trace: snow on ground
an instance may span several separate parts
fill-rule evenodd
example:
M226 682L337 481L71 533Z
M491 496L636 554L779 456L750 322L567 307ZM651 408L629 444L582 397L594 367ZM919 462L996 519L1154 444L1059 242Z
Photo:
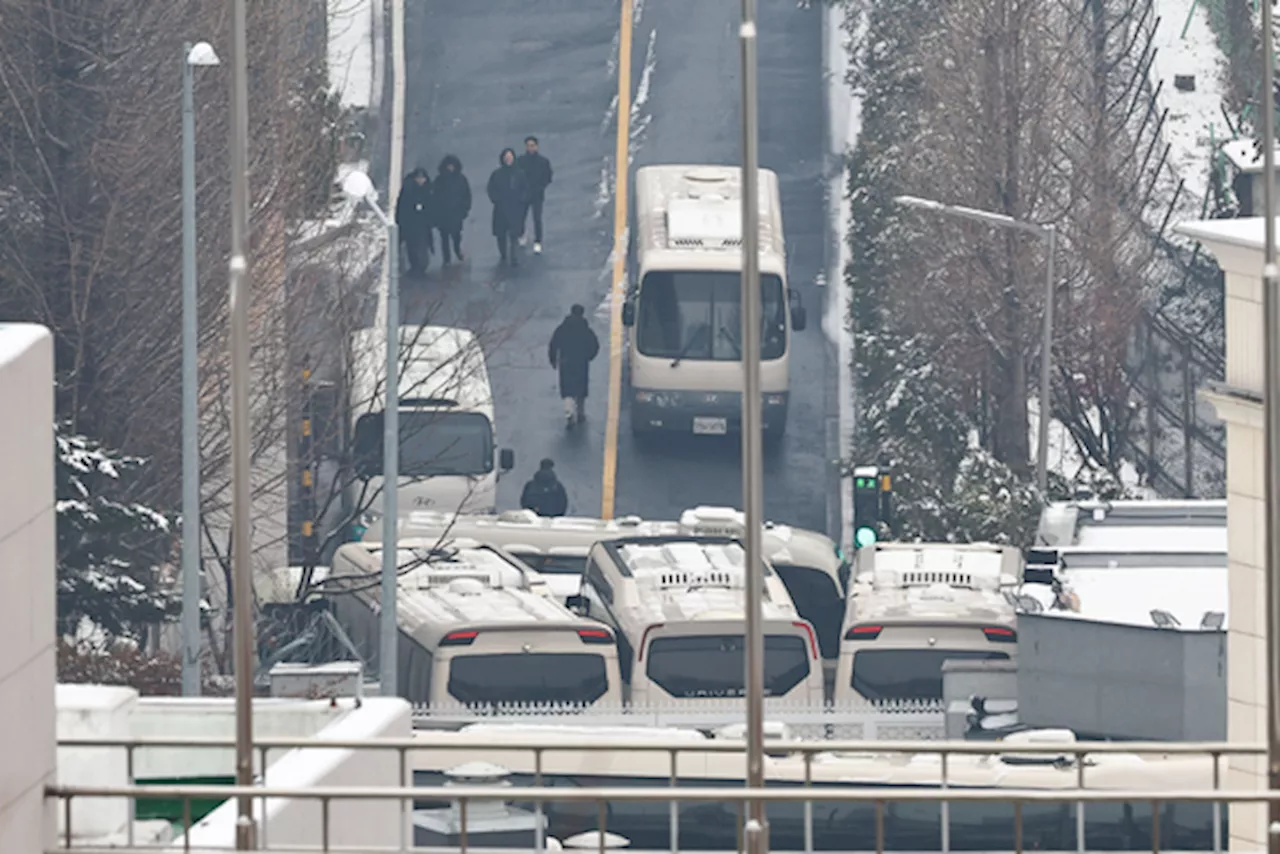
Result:
M1185 180L1187 189L1198 206L1209 190L1209 171L1212 157L1211 140L1223 140L1231 135L1222 112L1225 95L1225 59L1216 42L1205 3L1194 0L1155 0L1158 21L1154 42L1157 52L1149 74L1151 87L1162 84L1158 100L1160 110L1169 110L1162 132L1163 140L1170 145L1169 163L1177 177ZM1175 87L1175 76L1194 75L1196 88L1188 93Z
M373 0L327 0L328 20L328 51L327 55L330 85L340 95L342 106L354 108L369 108L373 100L374 56Z

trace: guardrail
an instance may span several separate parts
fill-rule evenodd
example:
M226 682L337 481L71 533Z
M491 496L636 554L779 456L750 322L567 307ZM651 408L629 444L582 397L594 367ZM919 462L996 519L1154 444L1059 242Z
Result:
M214 738L80 738L59 741L60 748L124 749L129 786L47 786L46 798L58 801L66 824L57 846L45 850L47 854L112 852L123 854L158 850L156 846L136 847L131 822L125 847L95 848L75 845L71 806L77 799L108 798L177 800L183 804L184 852L225 851L189 845L193 800L248 798L262 802L264 816L267 799L296 799L320 802L320 847L307 851L447 851L469 852L467 811L475 802L516 801L536 804L537 831L534 851L546 851L543 808L546 803L595 803L600 852L604 851L610 802L662 802L670 805L670 852L679 852L679 803L743 804L757 797L768 803L802 803L804 852L812 854L814 847L814 803L872 803L877 853L885 849L885 807L891 804L939 803L942 852L950 849L950 804L976 802L1014 805L1012 851L1023 851L1022 814L1026 804L1053 803L1074 807L1076 852L1085 852L1085 810L1088 803L1145 803L1151 806L1151 850L1159 853L1163 803L1211 803L1213 852L1222 852L1222 804L1280 800L1280 792L1221 791L1221 759L1225 756L1265 756L1265 746L1255 744L1122 742L1023 743L967 742L767 741L766 753L803 756L804 780L801 788L754 790L720 787L678 788L677 761L681 753L744 753L745 742L734 740L667 742L644 739L552 745L534 740L494 743L493 749L532 752L535 762L534 787L391 787L290 789L266 786L134 785L135 752L140 749L191 748L230 749L234 740ZM406 811L414 800L453 802L460 812L461 833L458 848L414 848L405 837L407 827L402 825L400 847L338 848L330 845L330 810L335 801L397 800ZM605 752L643 751L670 755L671 788L546 788L542 772L544 755L564 751ZM1127 791L1086 789L1087 757L1110 754L1211 757L1213 788L1182 791ZM948 758L959 756L990 756L1003 754L1068 757L1075 770L1076 788L1053 790L948 788ZM812 788L812 764L816 756L835 753L936 755L939 759L941 786L824 786L820 791ZM258 739L254 745L265 769L269 750L311 749L384 750L398 753L401 780L408 779L410 753L441 748L445 737L429 734L407 739ZM264 837L260 850L283 853L300 850L270 846Z

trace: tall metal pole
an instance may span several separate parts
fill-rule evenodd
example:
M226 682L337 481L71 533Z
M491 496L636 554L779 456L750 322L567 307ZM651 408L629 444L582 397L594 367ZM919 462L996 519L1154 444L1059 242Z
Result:
M397 555L399 455L399 380L398 361L400 344L398 230L393 218L381 215L386 223L388 265L386 311L386 402L384 408L383 474L383 492L382 557L379 667L380 695L385 697L398 695Z
M1055 271L1056 227L1050 224L1042 227L1046 242L1046 283L1045 287L1042 332L1042 342L1037 450L1037 484L1042 497L1047 496L1049 427L1052 416L1052 390L1053 344L1055 297Z
M762 620L763 566L762 533L763 521L762 400L760 376L761 302L759 259L759 194L756 0L742 0L740 34L742 71L742 202L743 270L741 278L743 389L742 402L742 467L745 528L746 606L746 671L745 675L747 758L746 784L751 789L763 788L764 644ZM744 834L747 854L763 854L768 851L768 829L763 801L751 799Z
M200 492L197 353L198 337L196 249L194 86L194 70L190 61L191 43L183 43L182 50L182 146L183 170L182 199L183 236L182 323L182 444L183 464L182 519L182 692L184 696L198 696L201 691L200 666Z
M1263 51L1262 100L1262 138L1264 167L1263 198L1265 233L1263 281L1265 383L1264 404L1265 453L1266 585L1266 610L1268 789L1280 790L1280 653L1275 649L1280 637L1280 526L1276 517L1280 510L1280 355L1280 273L1276 264L1275 205L1275 135L1274 44L1271 0L1261 2ZM1273 854L1280 854L1280 802L1272 800L1268 808L1268 850Z
M249 218L249 184L246 0L233 0L232 68L230 153L231 175L230 315L232 526L232 549L236 701L236 785L244 787L253 785L253 704L254 650L253 597L250 562L252 533L250 467L249 356L250 350L248 316L250 292L248 232ZM236 850L253 850L256 838L251 797L239 797L236 831Z

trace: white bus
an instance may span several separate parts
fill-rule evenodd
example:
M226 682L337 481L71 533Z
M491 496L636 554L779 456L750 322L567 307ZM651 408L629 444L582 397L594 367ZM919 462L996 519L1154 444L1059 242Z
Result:
M609 627L573 613L551 595L539 575L495 548L470 541L455 541L444 547L433 541L402 541L398 556L397 616L400 628L398 679L401 695L416 703L481 708L546 704L574 707L599 703L616 708L623 701L615 634ZM327 584L336 615L358 647L376 662L379 636L381 549L373 544L353 543L342 546L335 555Z
M835 681L835 701L848 703L860 697L870 700L940 700L942 696L942 666L947 659L1011 660L1017 657L1016 610L1004 593L1016 591L1021 569L1021 552L1014 547L986 544L877 543L857 551Z
M439 509L455 512L493 512L496 508L496 487L499 474L514 468L514 452L495 448L494 403L483 352L472 332L452 327L402 326L399 369L400 515L417 510ZM348 505L372 519L380 517L381 502L374 498L381 491L386 387L385 335L381 329L362 329L353 335L350 395L352 461L356 476L348 487Z
M941 787L943 766L935 754L819 753L807 765L802 755L771 739L763 764L767 788L811 788L814 801L773 802L767 806L771 850L782 852L819 851L1153 851L1220 851L1228 838L1226 805L1177 800L1177 793L1213 789L1216 777L1210 756L1091 754L1085 762L1084 788L1168 796L1159 804L1159 842L1153 840L1152 802L1148 799L1087 804L1081 816L1077 802L1021 801L1021 849L1015 846L1015 806L1011 801L971 802L895 802L889 793L878 823L873 802L823 800L824 790L860 788L917 792ZM670 786L674 748L680 785L695 788L735 788L744 785L745 765L742 751L698 750L716 740L692 728L619 728L478 723L456 732L420 731L413 736L423 749L412 751L414 785L444 793L448 770L472 761L490 763L509 772L508 804L532 812L535 805L520 798L521 787L613 788ZM606 803L608 832L628 839L632 850L740 851L740 804L732 802L612 802ZM1017 753L949 756L946 763L947 787L957 791L1075 790L1081 771L1070 751L1077 745L1068 730L1016 732L1000 744L1063 740L1063 753ZM600 828L596 804L544 803L547 837L561 840ZM417 805L430 809L448 808L447 800L424 799ZM575 749L578 744L605 745L619 744L611 751ZM654 749L626 750L620 745L643 741ZM544 746L536 761L534 752L513 745ZM491 847L510 846L495 833ZM884 836L877 846L877 824Z
M699 506L684 511L677 521L646 520L634 515L608 520L586 517L541 517L528 510L507 511L494 515L463 515L431 511L413 512L400 519L399 537L465 537L499 546L543 574L558 596L565 600L578 593L589 550L596 542L634 536L727 536L741 539L745 531L743 513L729 507ZM766 557L786 588L800 616L814 626L823 658L834 662L838 653L850 567L831 538L813 531L766 521L762 541ZM365 541L381 541L381 528L379 524L366 530Z
M622 322L631 329L628 346L630 423L636 434L665 430L720 435L740 429L742 378L740 275L742 263L741 169L727 166L660 165L640 168L636 173L631 236L631 282ZM787 263L778 180L774 171L760 169L760 265L762 306L761 375L765 437L775 441L785 430L788 409L791 332L805 329L805 310L787 281Z
M712 700L743 697L745 669L745 555L740 542L730 537L632 537L598 542L591 548L579 595L570 602L578 612L613 627L617 632L620 662L632 706L662 706L673 701ZM823 669L813 626L800 618L783 584L765 561L762 613L765 634L764 689L766 697L820 708L824 701Z

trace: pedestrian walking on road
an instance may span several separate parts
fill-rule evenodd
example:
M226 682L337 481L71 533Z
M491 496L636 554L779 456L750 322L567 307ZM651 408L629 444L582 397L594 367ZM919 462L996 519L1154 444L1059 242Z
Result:
M576 304L571 307L570 313L555 330L548 347L548 354L551 365L559 370L559 386L565 409L566 426L570 427L585 420L584 402L588 394L589 364L599 353L599 340L588 324L583 305Z
M521 155L518 162L525 174L528 187L528 203L526 211L521 218L521 245L525 244L524 229L528 212L532 210L534 229L534 254L542 253L543 229L543 220L542 216L545 191L552 181L553 173L552 167L548 159L539 153L539 144L536 137L528 136L525 140L525 153Z
M446 266L451 263L451 247L459 262L465 261L461 246L461 237L463 225L471 209L472 197L468 180L462 171L462 165L458 157L449 153L441 160L433 190L433 206L441 243L442 263Z
M492 230L498 244L502 263L517 268L516 243L522 229L522 221L528 196L525 173L515 164L515 154L513 149L505 148L500 155L500 166L490 175L486 192L493 205Z
M434 223L432 190L429 175L424 168L416 168L405 178L396 203L395 220L399 230L401 242L406 245L409 264L409 276L423 276L429 265L430 254L434 251L433 231Z
M568 508L568 500L566 491L554 472L554 461L545 457L541 462L539 469L523 488L521 498L521 507L533 511L539 516L550 517L564 516Z

